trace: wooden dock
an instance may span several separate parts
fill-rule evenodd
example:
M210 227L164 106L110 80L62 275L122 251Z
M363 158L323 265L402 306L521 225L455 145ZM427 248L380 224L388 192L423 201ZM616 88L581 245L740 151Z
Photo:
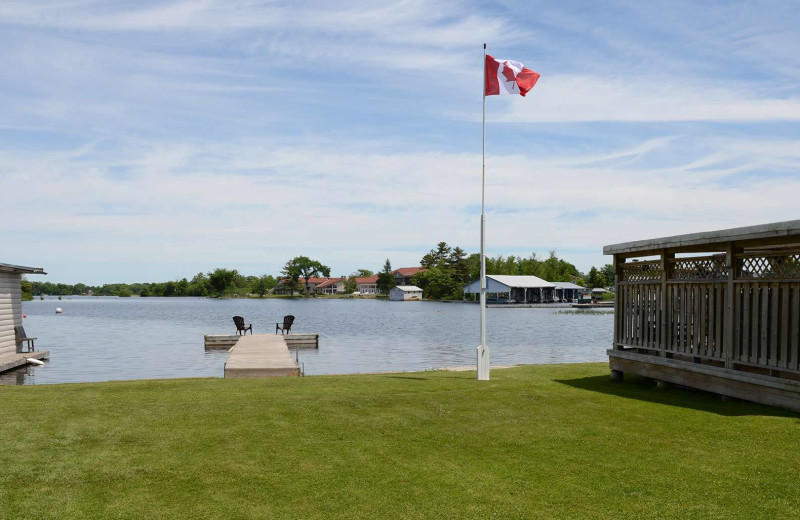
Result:
M287 346L290 350L319 349L319 334L306 333L308 334L294 334L282 336ZM242 336L234 334L226 335L209 334L204 336L204 344L206 350L228 350L235 345ZM275 335L280 338L280 335Z
M16 353L0 355L0 372L4 372L25 365L29 364L27 360L29 358L40 360L49 358L49 351L33 351L35 352Z
M261 335L240 336L237 342L229 351L229 356L224 368L224 378L252 378L300 376L300 367L290 353L282 335L259 334Z
M284 335L261 334L257 335L204 335L205 350L227 350L229 354L224 369L224 378L252 378L300 376L300 367L290 353L290 349L315 349L319 347L318 334L300 334Z

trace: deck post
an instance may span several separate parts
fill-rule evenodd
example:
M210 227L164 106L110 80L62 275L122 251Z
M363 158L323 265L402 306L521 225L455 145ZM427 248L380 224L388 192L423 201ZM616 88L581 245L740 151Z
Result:
M667 282L670 277L670 268L671 264L670 260L674 259L675 254L669 252L665 249L661 249L661 263L662 275L660 305L660 334L659 351L662 356L666 355L667 343L667 331L668 325L671 321L671 315L668 294L668 287Z
M735 284L736 264L734 243L729 241L726 245L726 256L727 278L725 318L725 326L723 344L725 355L725 367L729 369L733 368L734 354L734 325L735 311L734 307L735 303Z
M621 278L621 271L625 262L625 258L618 254L614 254L613 258L615 294L614 297L614 325L612 350L619 348L620 339L619 335L622 324L623 316L622 317L620 284Z

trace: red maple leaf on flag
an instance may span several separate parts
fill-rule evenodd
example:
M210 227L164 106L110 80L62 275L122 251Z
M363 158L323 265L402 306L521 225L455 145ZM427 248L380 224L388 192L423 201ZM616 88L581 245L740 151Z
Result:
M507 62L503 62L503 68L502 73L508 82L515 82L515 78L516 78L514 70L507 65Z

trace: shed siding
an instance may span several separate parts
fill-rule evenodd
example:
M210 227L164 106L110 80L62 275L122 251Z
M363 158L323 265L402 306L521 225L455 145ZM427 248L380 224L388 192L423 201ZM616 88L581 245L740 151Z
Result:
M18 273L12 273L0 272L0 355L7 354L12 354L16 352L16 340L14 331L14 327L22 325L21 318L21 275Z

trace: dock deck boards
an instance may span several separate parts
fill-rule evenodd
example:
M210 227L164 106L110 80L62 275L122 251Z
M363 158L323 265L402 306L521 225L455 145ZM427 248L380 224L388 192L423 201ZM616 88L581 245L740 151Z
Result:
M12 354L0 355L0 372L4 372L27 364L26 358L41 359L45 359L49 358L49 351L33 351L35 352L16 353Z
M283 336L266 334L241 336L229 352L228 359L224 368L224 378L253 378L295 376L300 376L300 367L291 355L284 340Z

